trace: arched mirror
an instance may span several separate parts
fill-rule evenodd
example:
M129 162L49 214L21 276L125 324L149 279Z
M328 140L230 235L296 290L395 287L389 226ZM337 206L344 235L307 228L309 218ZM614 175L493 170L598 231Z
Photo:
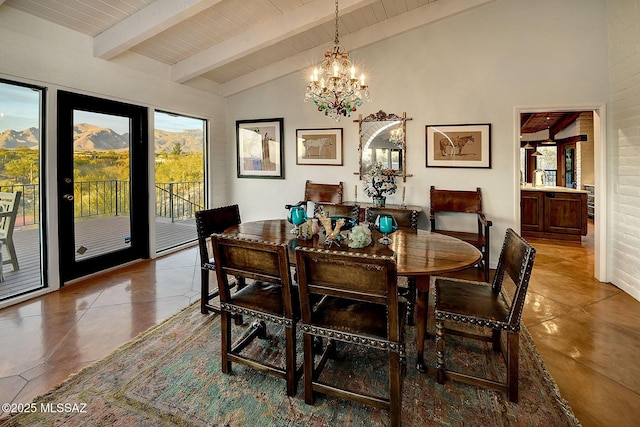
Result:
M359 123L359 174L361 179L375 163L381 162L385 168L394 170L395 174L405 181L407 176L411 176L406 173L406 121L413 119L407 118L405 112L401 117L393 113L389 114L381 111L353 121Z

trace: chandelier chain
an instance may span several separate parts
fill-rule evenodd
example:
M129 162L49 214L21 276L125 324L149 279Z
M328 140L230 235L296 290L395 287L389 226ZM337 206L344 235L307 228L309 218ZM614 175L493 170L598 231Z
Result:
M335 5L335 37L334 42L336 46L339 45L339 25L338 4L338 0L336 0Z

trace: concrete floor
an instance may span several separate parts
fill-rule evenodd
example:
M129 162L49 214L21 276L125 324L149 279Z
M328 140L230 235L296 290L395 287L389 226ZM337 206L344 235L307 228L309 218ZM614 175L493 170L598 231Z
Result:
M57 292L0 310L0 402L28 402L64 380L67 376L100 359L128 340L199 299L199 285L200 275L197 248L191 248L154 260L142 262L110 274L92 278L66 287ZM603 284L593 279L593 242L591 235L579 243L559 242L529 239L538 251L527 298L524 320L552 376L584 426L635 426L640 415L640 364L636 363L640 350L640 303L611 284Z

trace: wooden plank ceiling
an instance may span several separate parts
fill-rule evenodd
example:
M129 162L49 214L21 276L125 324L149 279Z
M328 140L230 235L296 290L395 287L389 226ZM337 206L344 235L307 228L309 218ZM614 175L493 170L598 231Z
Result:
M328 0L73 0L0 0L0 12L9 7L92 37L95 56L108 61L131 52L169 66L171 81L188 84L196 79L203 79L214 86L220 95L227 96L291 73L308 68L322 58L325 50L332 44L335 33L335 2ZM362 47L485 4L495 0L339 0L339 28L341 45L351 52Z
M552 139L561 131L570 125L580 116L580 112L551 112L531 113L525 113L521 115L521 134L529 134L548 130L548 137Z

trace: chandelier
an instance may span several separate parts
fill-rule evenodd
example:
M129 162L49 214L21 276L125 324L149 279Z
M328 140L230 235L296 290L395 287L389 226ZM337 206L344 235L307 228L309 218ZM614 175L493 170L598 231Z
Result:
M355 68L348 59L348 52L340 48L338 27L339 23L338 14L338 0L335 1L335 38L333 47L326 50L324 60L312 71L309 83L306 88L305 102L312 101L319 111L339 122L341 116L348 117L361 106L363 101L369 100L369 92L363 75L357 78Z

